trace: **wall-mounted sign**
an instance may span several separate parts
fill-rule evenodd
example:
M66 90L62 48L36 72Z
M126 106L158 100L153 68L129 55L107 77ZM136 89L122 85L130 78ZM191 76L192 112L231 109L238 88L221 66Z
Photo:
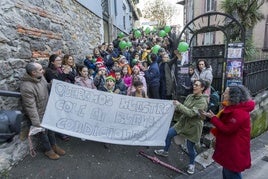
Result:
M226 86L228 86L235 83L236 84L242 84L243 78L243 50L244 46L243 43L231 43L229 44L228 45L227 57L226 66Z

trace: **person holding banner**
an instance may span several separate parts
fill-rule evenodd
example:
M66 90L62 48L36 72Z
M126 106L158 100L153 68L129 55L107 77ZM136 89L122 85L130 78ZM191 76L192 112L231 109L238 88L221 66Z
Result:
M48 83L51 83L53 79L55 79L71 83L73 82L75 78L74 73L72 73L72 69L71 67L66 65L64 67L62 64L62 59L59 55L55 54L52 54L49 58L49 62L48 66L45 71L45 77ZM62 140L66 141L70 140L69 136L64 134L58 133L57 132L57 136L59 136Z
M193 94L188 95L185 100L183 104L176 100L172 101L175 106L175 110L174 117L177 122L174 126L169 129L165 142L166 144L164 149L156 150L153 152L158 155L167 157L169 148L171 144L171 139L178 135L186 139L187 141L187 147L189 154L189 165L187 173L192 174L194 173L195 165L194 163L196 155L195 146L196 143L199 143L201 136L203 127L203 123L204 117L200 116L199 110L207 110L208 105L207 100L207 96L202 93L207 89L208 85L206 81L201 79L199 79L194 82L193 87Z
M21 82L20 90L22 98L22 105L27 116L30 120L33 127L41 128L40 124L41 124L43 116L44 115L49 96L49 85L43 76L43 69L41 65L37 63L32 62L26 65L26 72L22 79L22 84ZM46 130L38 133L40 141L45 149L45 155L49 158L53 160L59 159L60 155L64 155L65 151L56 145L56 141L54 131Z

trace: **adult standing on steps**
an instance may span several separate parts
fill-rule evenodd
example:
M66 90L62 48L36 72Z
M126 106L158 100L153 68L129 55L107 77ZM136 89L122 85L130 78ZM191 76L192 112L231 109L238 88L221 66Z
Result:
M204 110L201 114L209 118L211 122L216 128L211 131L215 135L216 139L215 151L213 155L213 159L218 163L223 166L222 174L224 179L242 179L241 172L246 169L250 168L251 164L250 147L250 133L251 129L250 118L250 112L255 108L255 102L251 98L247 89L242 85L232 85L227 87L223 95L223 102L224 108L216 115L211 111L207 113Z
M26 65L26 73L24 74L20 88L22 99L22 105L27 116L31 120L32 126L37 127L41 127L40 125L45 111L49 96L49 86L46 80L43 75L44 71L41 65L37 63L32 62ZM38 133L40 141L45 149L45 155L54 160L59 159L60 155L64 155L65 151L56 145L55 135L53 131L46 130L43 132Z

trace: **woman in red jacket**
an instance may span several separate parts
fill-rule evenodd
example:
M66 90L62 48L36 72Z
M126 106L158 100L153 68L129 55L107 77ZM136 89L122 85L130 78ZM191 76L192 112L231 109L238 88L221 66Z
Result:
M207 112L201 112L201 114L211 119L210 121L215 127L213 134L215 135L216 139L215 151L213 155L213 159L218 163L224 167L222 173L224 179L241 179L242 177L241 172L246 169L250 168L251 164L250 147L250 133L251 129L250 122L250 112L255 108L255 102L251 98L247 89L242 85L234 85L227 87L223 95L223 102L224 108L216 115L211 111Z

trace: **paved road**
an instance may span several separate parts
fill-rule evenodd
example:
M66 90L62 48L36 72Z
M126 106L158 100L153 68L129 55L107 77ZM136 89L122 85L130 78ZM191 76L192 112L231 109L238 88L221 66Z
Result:
M126 178L131 179L144 178L163 179L174 178L180 175L180 174L154 163L140 155L138 151L142 150L147 153L153 155L153 151L157 147L149 147L151 148L132 146L114 145L110 144L108 149L104 148L103 142L101 143L90 141L81 141L81 139L75 138L71 138L69 142L58 141L59 145L66 150L67 154L56 161L53 161L46 158L41 151L37 151L37 155L34 159L29 155L22 161L12 168L7 175L10 179L24 178L31 179L39 178L40 179L54 178L59 179L76 179L95 178L110 179L112 178L117 179ZM168 158L160 157L158 158L166 162L167 162L180 169L186 169L188 158L186 154L176 145L172 145L169 156Z
M133 146L113 145L109 145L108 149L104 148L103 142L101 143L90 141L81 141L81 139L75 138L71 138L71 140L67 142L59 141L59 145L63 147L66 150L67 154L56 161L53 161L46 158L40 150L38 151L37 155L34 159L29 155L22 161L21 161L6 174L6 178L13 179L46 179L50 178L61 179L85 179L90 178L95 179L126 179L145 179L149 178L156 179L167 179L171 178L182 179L186 178L195 179L221 179L221 168L218 164L214 163L205 169L197 164L196 167L197 169L195 174L190 176L186 176L175 172L152 162L138 154L140 149L153 156L153 151L157 147L149 147L151 148ZM268 175L268 162L263 160L262 161L263 156L268 156L268 131L262 135L256 138L251 141L252 166L251 169L245 171L243 174L244 179L266 179ZM158 158L180 169L185 171L188 163L188 157L179 147L172 143L168 158L160 157Z

